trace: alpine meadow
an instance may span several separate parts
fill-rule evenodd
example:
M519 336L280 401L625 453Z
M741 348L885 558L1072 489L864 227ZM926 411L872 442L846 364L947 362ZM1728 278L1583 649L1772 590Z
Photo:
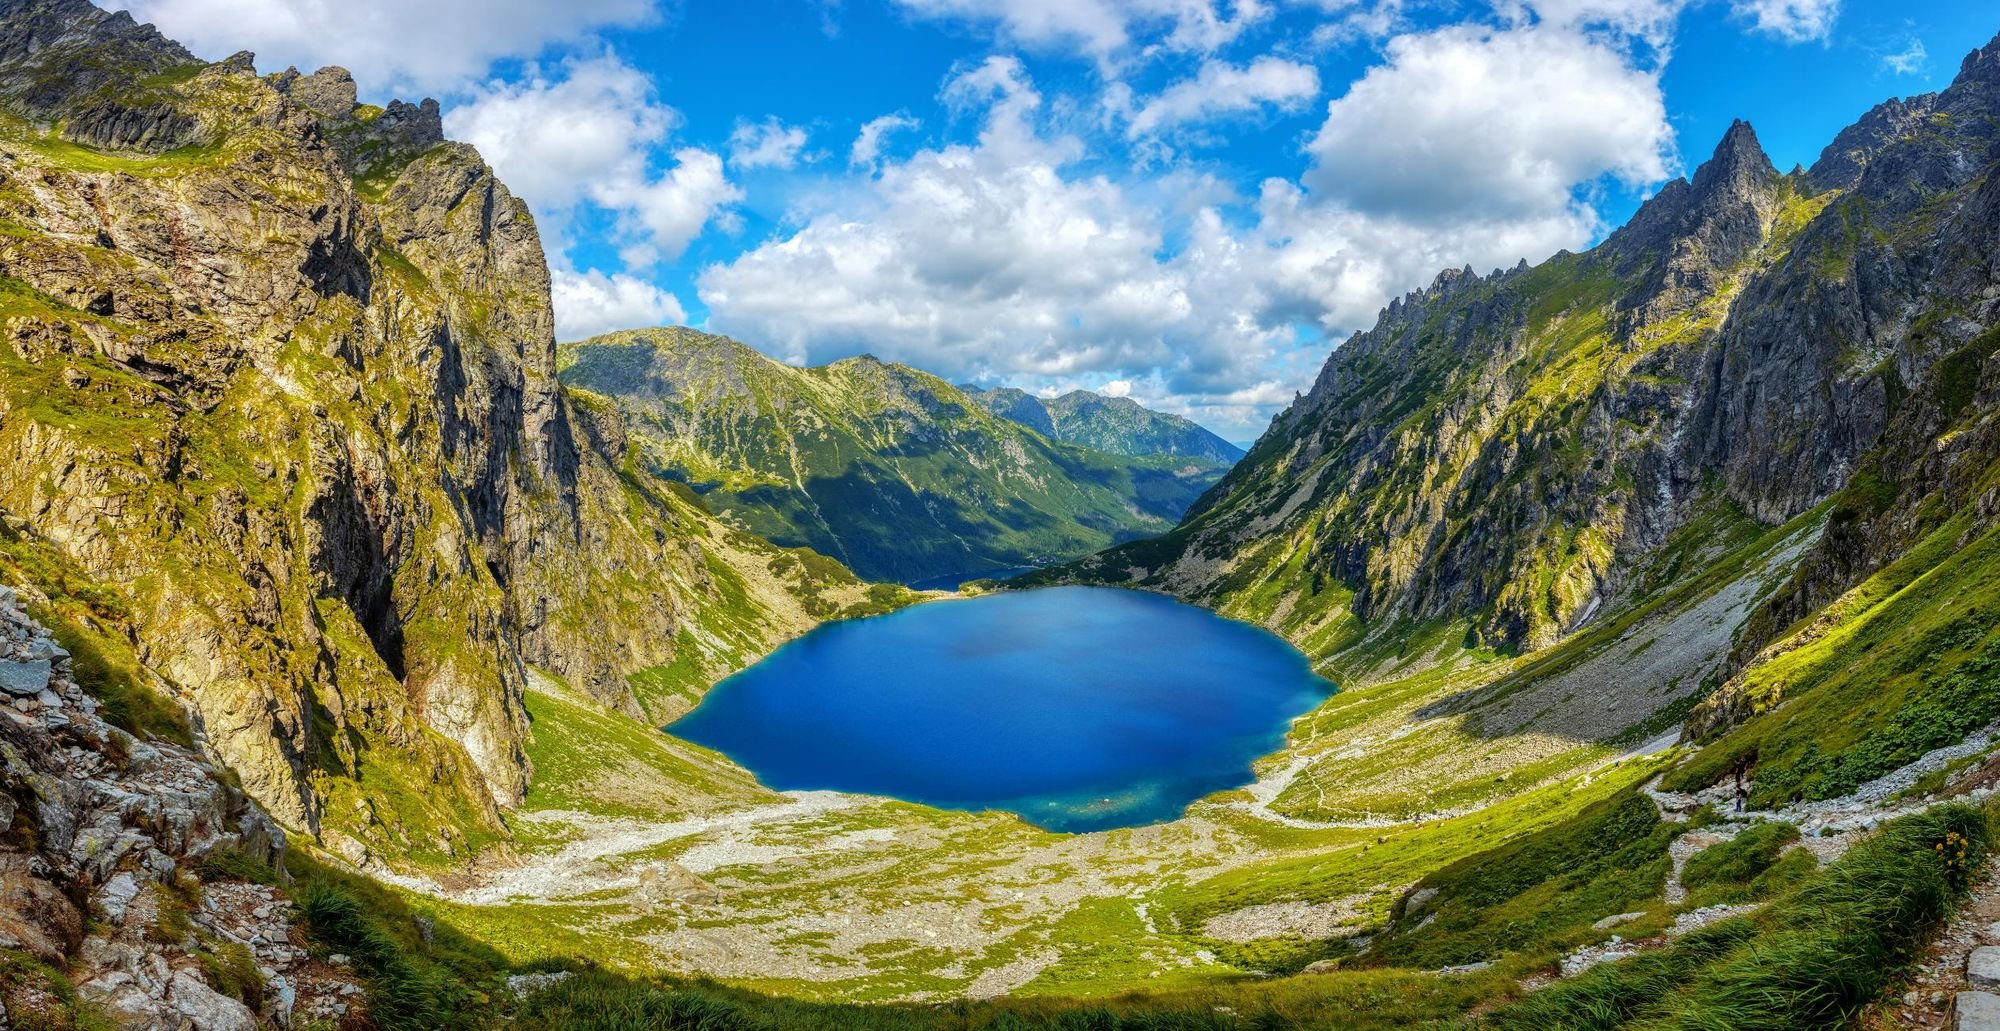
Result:
M1142 1031L2000 1029L2000 8L1984 0L741 0L348 0L0 0L0 1027L37 1031Z

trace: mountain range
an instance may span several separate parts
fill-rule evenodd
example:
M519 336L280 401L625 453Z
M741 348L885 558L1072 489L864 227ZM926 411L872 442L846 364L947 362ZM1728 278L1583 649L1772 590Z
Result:
M1126 397L1102 395L1080 389L1045 399L1015 388L980 389L971 385L960 389L992 413L1033 429L1051 439L1109 453L1136 456L1165 455L1184 456L1227 465L1240 459L1245 451L1184 417L1153 411Z
M649 472L688 486L717 514L783 546L813 548L869 578L913 582L1075 558L1128 539L1167 530L1228 466L1228 446L1191 423L1124 404L1068 403L1067 433L997 412L983 399L916 369L863 356L812 369L788 366L727 338L671 327L612 334L562 346L558 359L561 380L576 397L616 415Z
M873 357L795 369L722 337L664 327L556 345L546 257L533 217L471 147L445 139L436 102L365 105L341 68L259 74L247 52L214 62L87 0L23 0L0 7L0 980L6 1022L25 1027L739 1028L1838 1027L1978 1014L1972 945L1989 945L2000 698L2000 39L1967 56L1948 90L1882 103L1834 138L1813 166L1781 174L1738 122L1690 178L1669 182L1596 248L1488 273L1448 269L1332 350L1314 383L1239 460L1210 434L1122 399L967 389ZM771 791L726 757L660 731L721 679L824 621L881 614L932 597L886 582L1065 559L1014 584L1093 583L1157 590L1280 633L1341 689L1300 717L1248 787L1204 798L1171 823L1080 836L872 795Z

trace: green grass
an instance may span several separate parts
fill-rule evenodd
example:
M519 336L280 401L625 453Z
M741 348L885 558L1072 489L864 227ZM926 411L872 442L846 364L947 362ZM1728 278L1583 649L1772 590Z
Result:
M79 997L64 972L25 951L14 949L0 949L0 998L8 1002L6 1017L14 1031L113 1031L118 1025Z
M1683 871L1682 882L1691 891L1713 885L1730 884L1747 886L1773 866L1784 849L1799 838L1799 831L1792 823L1760 822L1746 829L1730 840L1708 847L1690 857Z
M869 1007L815 1004L765 997L704 982L634 981L587 969L578 977L530 999L515 1012L512 1026L531 1031L912 1031L1302 1031L1388 1031L1452 1020L1501 987L1495 977L1444 978L1389 972L1341 973L1199 990L1132 993L1108 1000L1044 999Z
M365 983L368 1020L383 1031L466 1031L491 1026L491 1003L501 987L504 964L498 954L446 924L436 924L427 942L407 905L397 895L373 881L294 856L301 882L292 892L297 918L320 954L346 954Z
M1679 829L1660 820L1650 800L1634 789L1590 806L1569 820L1458 862L1420 880L1416 888L1437 893L1421 913L1404 912L1399 903L1395 928L1380 938L1364 961L1370 964L1431 968L1494 960L1511 953L1547 958L1601 936L1590 925L1608 915L1643 909L1660 894L1668 868L1667 849Z
M1635 959L1600 966L1497 1011L1485 1020L1491 1027L1537 1031L1631 1028L1653 1031L1734 1028L1842 1028L1878 998L1917 959L1923 944L1963 897L1991 841L1989 813L1967 805L1949 805L1890 822L1878 836L1860 843L1830 868L1787 892L1760 914L1717 924Z
M2000 715L2000 694L1990 689L2000 674L2000 532L1990 531L1960 546L1966 525L1955 518L1794 632L1800 642L1745 672L1740 692L1749 717L1666 779L1669 789L1690 789L1716 782L1742 757L1756 760L1754 805L1839 796L1934 749L1957 742Z
M614 817L666 820L686 815L690 809L773 799L748 773L715 752L682 741L624 715L605 710L557 685L532 688L524 697L533 736L527 752L535 770L525 803L527 809L573 810Z

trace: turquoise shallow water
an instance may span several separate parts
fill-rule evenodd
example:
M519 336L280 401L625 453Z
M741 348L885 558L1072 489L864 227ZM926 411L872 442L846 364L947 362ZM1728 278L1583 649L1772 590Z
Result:
M832 789L880 794L947 808L1010 810L1048 829L1084 832L1174 819L1196 798L1251 782L1251 760L1280 748L1287 724L1334 690L1294 649L1272 634L1154 594L1103 588L1063 587L923 604L886 616L823 626L714 688L697 709L668 728L674 734L724 752L777 789Z

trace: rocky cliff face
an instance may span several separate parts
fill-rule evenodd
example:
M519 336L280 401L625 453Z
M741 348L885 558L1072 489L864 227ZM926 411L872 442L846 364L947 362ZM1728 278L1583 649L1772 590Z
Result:
M1995 324L1992 187L2000 46L1973 53L1948 91L1881 105L1836 139L1812 170L1779 176L1744 123L1737 123L1691 180L1671 182L1596 250L1485 276L1454 270L1385 309L1378 325L1336 349L1315 383L1167 539L1116 549L1064 574L1154 585L1272 625L1321 652L1354 640L1341 626L1467 618L1473 639L1527 649L1544 647L1639 589L1635 573L1671 534L1701 513L1734 508L1772 525L1803 515L1840 491L1866 493L1864 462L1898 466L1889 481L1929 468L1936 476L1918 491L1885 490L1915 506L1978 492L1943 486L1945 453L1993 454L1973 437L1951 438L1970 401L1951 420L1909 403L1915 396L1973 396L1990 372L1984 334ZM1753 623L1752 636L1774 634L1899 553L1872 521L1837 520L1797 583Z
M1165 530L1220 473L1212 460L1165 453L1134 457L1069 446L993 413L962 390L920 371L864 356L809 370L785 366L735 341L677 327L613 334L563 346L563 381L616 407L651 471L699 490L708 507L783 545L805 546L838 558L866 576L910 582L1075 557L1123 539Z
M983 390L965 387L966 394L994 414L1032 428L1051 439L1113 454L1136 456L1182 456L1225 466L1243 457L1241 449L1186 418L1147 409L1129 398L1105 396L1081 389L1045 400L1012 387Z
M460 858L503 835L501 814L528 781L521 690L531 664L636 714L629 675L671 665L700 686L844 605L862 587L843 571L811 579L781 552L717 524L696 506L622 475L622 439L590 432L557 383L546 268L532 216L469 147L443 140L435 104L356 107L352 81L339 69L259 77L246 54L206 66L147 28L78 0L34 0L0 15L0 326L0 514L9 528L3 562L62 600L68 629L128 658L136 676L193 708L201 739L285 825L319 835L349 856Z

